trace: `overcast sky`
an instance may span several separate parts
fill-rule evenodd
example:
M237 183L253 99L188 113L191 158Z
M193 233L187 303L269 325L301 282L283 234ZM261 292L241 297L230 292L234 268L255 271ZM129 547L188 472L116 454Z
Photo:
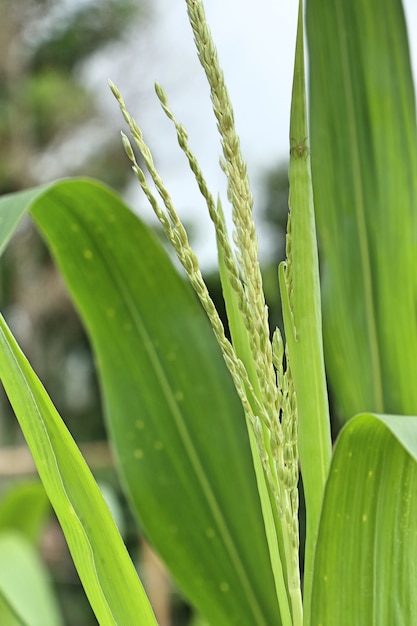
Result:
M195 216L200 227L196 247L204 266L214 259L214 238L209 236L208 221L195 184L179 151L173 130L160 109L153 88L154 81L161 82L168 94L170 104L179 119L187 128L191 145L199 159L213 193L224 192L224 178L218 167L220 147L210 103L207 84L197 60L184 1L174 0L153 0L151 18L145 31L139 30L129 46L129 51L99 71L96 80L103 84L108 74L120 88L132 113L142 127L167 186L184 217ZM237 127L253 188L256 206L262 203L262 174L287 159L290 98L298 2L294 0L263 0L262 4L253 0L205 0L208 21L212 30L234 107ZM130 198L141 215L149 216L151 211L133 184ZM417 25L417 0L405 0L405 5L410 33L412 24ZM417 67L417 37L411 41L414 71ZM107 94L102 96L113 116L118 114Z

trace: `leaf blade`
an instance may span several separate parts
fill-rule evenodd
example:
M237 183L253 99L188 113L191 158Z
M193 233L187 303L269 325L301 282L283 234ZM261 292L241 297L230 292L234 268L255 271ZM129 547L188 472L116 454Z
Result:
M53 626L63 626L63 621L45 568L33 545L21 534L15 531L4 531L0 532L0 593L7 606L0 605L0 615L1 623L6 625L15 620L27 626L42 626L46 624ZM9 610L14 612L16 616L9 615Z
M323 348L319 270L312 183L311 176L305 86L303 12L303 3L299 2L299 10L290 121L289 212L286 242L286 262L279 265L279 277L283 315L290 369L295 391L298 421L298 447L306 506L306 535L304 581L304 622L309 623L314 556L323 495L331 457L330 421Z
M147 533L170 567L178 583L214 624L279 623L279 615L243 411L208 324L192 293L175 272L153 237L111 191L91 181L74 181L57 184L31 212L52 246L60 267L92 337L103 382L107 412L113 439L126 484Z
M323 275L322 290L326 361L330 380L342 421L363 410L372 410L380 413L413 414L417 412L416 364L417 338L414 307L417 289L415 268L416 248L413 236L416 226L417 186L417 134L415 99L403 9L400 0L390 0L382 13L376 1L358 2L328 1L322 16L322 3L309 0L307 16L311 65L311 142L313 177L318 230L323 254Z
M132 564L102 496L78 449L43 388L15 341L4 320L0 316L0 376L33 456L46 491L58 517L86 592L100 624L130 623L139 614L147 625L154 626L156 622L151 609ZM116 563L119 572L116 577L111 575Z
M417 488L417 417L380 416L372 414L362 414L352 419L342 431L336 445L324 501L315 561L315 573L313 585L312 624L325 626L336 623L344 626L353 623L387 625L401 623L412 623L417 610L415 592L417 544L416 522L417 516L417 503L414 496Z

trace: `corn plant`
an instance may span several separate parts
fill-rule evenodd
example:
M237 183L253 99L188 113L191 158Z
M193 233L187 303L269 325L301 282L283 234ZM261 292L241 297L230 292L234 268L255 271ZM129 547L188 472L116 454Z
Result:
M310 129L307 124L304 67L303 6L299 8L289 140L290 199L285 259L278 273L286 338L277 329L270 338L248 176L235 127L233 110L201 0L185 0L200 62L207 78L221 142L221 166L228 182L226 203L210 192L185 130L172 111L162 86L156 85L157 98L174 127L182 151L209 212L217 238L220 275L231 338L227 336L203 278L195 254L138 123L133 119L116 85L110 83L131 136L121 135L133 172L172 245L189 281L184 282L151 232L111 190L92 180L61 181L6 197L1 200L0 236L3 248L28 210L49 246L91 338L100 376L108 430L124 487L144 531L187 598L210 625L305 626L412 624L416 617L417 424L415 394L415 297L416 117L404 20L400 0L386 0L382 12L375 0L309 0L307 16L310 47ZM99 490L76 445L2 317L0 324L0 376L36 463L47 494L60 521L81 580L100 625L156 625L151 606ZM337 410L346 422L332 450L325 361ZM298 518L300 466L306 505L306 544L301 575ZM322 314L313 191L323 254L324 350L322 339ZM18 603L1 588L19 623L34 623L20 616ZM231 210L235 230L229 238L224 213Z

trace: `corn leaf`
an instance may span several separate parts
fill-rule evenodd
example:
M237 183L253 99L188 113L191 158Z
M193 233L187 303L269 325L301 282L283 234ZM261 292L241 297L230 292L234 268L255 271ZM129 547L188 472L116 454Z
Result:
M67 181L51 186L31 204L32 213L48 242L90 333L100 370L107 420L125 485L145 531L168 565L180 586L212 624L221 625L280 624L279 615L261 510L243 411L206 319L193 294L176 272L152 234L121 202L111 191L92 181Z
M350 421L342 431L336 444L324 500L316 554L312 600L312 626L350 626L354 624L376 624L380 626L391 626L395 624L414 624L417 613L417 501L415 497L417 490L417 417L361 414Z
M100 624L107 626L123 623L134 623L139 615L143 624L154 626L156 622L145 594L119 534L102 496L79 451L45 391L15 341L4 320L0 316L0 377L4 386L35 461L39 474L65 534L75 564L90 602Z
M307 0L307 19L310 65L311 123L311 152L316 215L323 260L322 289L326 366L338 409L343 420L362 411L413 415L417 413L417 326L415 322L415 303L417 299L417 140L415 100L406 31L401 0L386 0L382 11L380 0Z
M63 622L45 567L32 544L22 534L15 531L1 531L0 536L0 623L4 626L62 626Z
M303 5L300 1L291 108L289 181L290 187L286 252L288 261L280 264L279 272L281 296L289 362L297 400L298 426L298 445L306 506L306 539L304 581L305 618L308 624L314 554L323 495L331 457L330 419L324 363L318 258L310 164L309 134L307 124L305 85L303 17Z

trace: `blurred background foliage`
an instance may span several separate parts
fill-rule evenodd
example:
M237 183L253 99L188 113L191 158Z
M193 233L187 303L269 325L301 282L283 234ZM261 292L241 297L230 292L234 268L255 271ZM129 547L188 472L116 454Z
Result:
M117 40L122 42L132 26L146 22L147 13L145 0L113 0L68 2L64 0L21 0L17 3L10 0L0 1L0 156L0 191L4 193L28 186L46 178L48 174L40 171L38 166L46 154L59 155L73 136L82 128L85 139L90 140L91 128L100 124L101 129L100 146L91 146L92 155L86 155L82 147L74 151L70 173L67 166L61 175L76 174L96 175L119 189L125 184L128 173L121 163L118 137L107 131L88 85L82 84L79 78L81 67L96 53L106 54L106 46ZM95 157L103 155L107 158L105 163Z
M107 125L89 87L80 80L80 71L93 54L106 54L106 47L117 40L122 43L132 24L146 23L147 8L144 1L124 0L85 1L72 3L62 0L18 0L0 0L0 192L5 193L22 189L58 176L78 175L95 176L119 190L123 189L129 176L117 133ZM1 289L2 305L13 325L23 348L46 384L60 411L67 416L74 436L81 441L102 438L104 434L97 399L97 390L88 344L63 286L52 265L46 249L28 220L7 251L1 269ZM5 425L5 417L0 426L3 443L14 443L14 419ZM54 162L53 175L48 172L48 163ZM100 137L93 131L100 127Z
M95 177L123 193L132 177L114 124L109 124L86 81L81 79L81 71L93 56L109 54L110 44L126 45L132 27L139 36L151 17L149 0L4 0L0 0L0 194L10 193L61 176L78 175ZM60 278L40 237L28 219L23 223L4 255L0 269L0 290L2 309L13 329L19 342L78 443L101 442L106 438L102 417L98 387L89 343ZM135 561L139 561L139 551L143 553L140 566L149 592L158 605L160 626L191 625L191 612L172 588L156 558L143 542L139 549L136 527L121 493L108 453L102 448L86 449L86 456L97 478L105 483L116 516L122 520L125 540ZM40 541L41 552L50 570L66 625L77 626L97 623L81 588L62 535L54 519L50 517ZM284 256L288 198L287 168L285 163L264 175L264 203L257 211L268 223L268 228L274 242L274 250L264 271L266 297L270 304L271 328L282 324L277 283L277 264ZM6 398L3 394L0 399L0 455L13 449L14 453L0 460L0 498L24 475L32 472L20 450L23 440ZM224 306L217 272L205 277L214 299L224 318Z

